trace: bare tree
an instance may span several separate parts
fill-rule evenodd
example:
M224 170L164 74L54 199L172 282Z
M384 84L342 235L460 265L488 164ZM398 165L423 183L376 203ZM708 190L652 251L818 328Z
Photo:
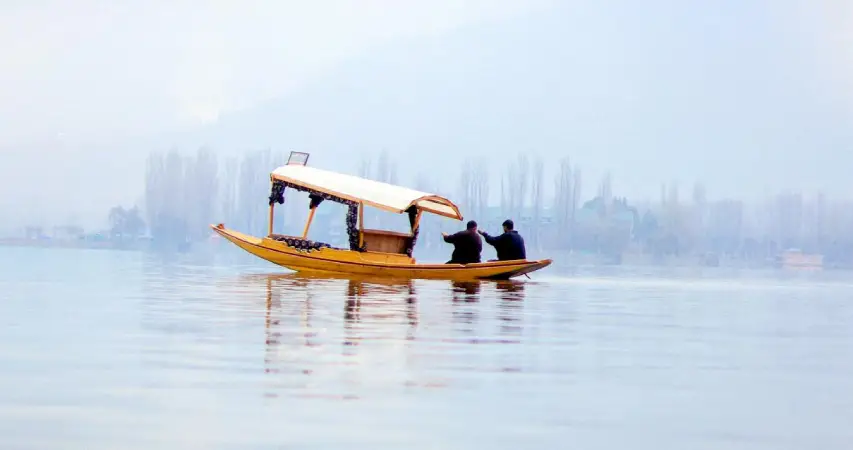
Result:
M505 176L501 174L500 181L500 214L504 214L506 212L509 205L509 197L507 191L507 181Z
M474 175L473 168L470 161L466 160L463 164L460 174L459 185L459 193L460 203L467 215L471 213L473 195L472 195L474 180Z
M612 191L612 178L610 173L606 172L602 178L599 188L598 195L601 199L606 208L609 208L613 198Z
M475 166L474 177L474 183L475 187L474 192L474 200L478 206L476 208L477 216L484 220L488 220L487 214L488 210L489 192L489 182L488 169L486 165L478 162Z
M176 149L172 149L165 156L154 153L149 156L146 169L146 213L151 234L158 242L186 239L185 194L185 160Z
M239 215L245 224L245 228L256 234L267 234L267 223L268 203L264 200L269 196L270 186L269 172L286 160L282 154L273 152L269 149L250 153L245 156L240 164L239 183Z
M525 202L529 180L529 165L526 155L521 154L516 161L508 164L505 174L501 181L502 214L506 215L516 217L521 215Z
M827 200L826 195L822 192L818 192L815 202L815 238L817 246L822 251L828 240L827 237L827 224L828 220L827 209Z
M396 161L390 161L388 169L387 182L391 184L397 184L398 178L398 166Z
M525 210L526 202L530 179L529 178L530 166L526 154L522 154L518 156L517 166L518 172L515 211L513 212L513 216L521 220Z
M573 240L576 233L576 225L577 213L580 202L582 191L582 182L581 169L576 165L572 174L572 184L570 198L571 196L570 205L570 239ZM571 168L567 169L571 171Z
M236 218L238 194L238 185L239 163L237 159L233 157L229 157L221 168L220 177L221 180L219 192L220 200L220 213L224 222L230 223Z
M707 246L707 235L708 233L707 226L709 211L707 199L707 194L705 186L699 182L695 182L693 189L692 198L693 202L689 219L690 228L693 233L694 242L704 248Z
M253 200L255 182L257 175L255 171L257 156L254 152L244 156L240 162L238 174L237 213L237 221L241 224L240 226L250 232L257 232L256 225L254 204Z
M556 232L555 241L562 245L566 245L570 243L570 239L573 232L571 222L574 213L572 204L574 197L572 179L573 178L572 167L568 158L564 158L560 161L559 170L555 180L555 190L554 219L556 227Z
M188 160L185 175L186 210L188 223L188 237L192 239L203 239L208 233L207 225L214 219L215 210L214 206L219 187L218 166L217 158L210 149L203 147L198 150L195 161Z
M514 167L511 165L507 167L505 174L501 176L501 213L504 215L511 214L514 207L514 191L515 179L516 177Z
M166 188L164 194L166 198L164 211L165 231L168 236L178 241L185 241L187 238L187 232L186 221L184 213L185 209L185 185L186 159L179 153L177 149L173 149L166 155L166 177L165 184Z
M532 197L533 217L532 238L533 243L538 247L540 243L541 233L542 211L543 207L542 201L543 191L542 185L543 179L544 165L541 158L537 158L534 164L532 182Z
M387 149L383 149L378 157L375 178L373 178L377 181L384 182L389 182L390 180L391 161Z
M146 163L145 192L145 213L149 227L149 231L153 232L153 229L157 222L157 218L163 206L163 196L162 194L165 162L163 156L159 153L151 152L148 157Z
M371 161L369 157L365 155L361 161L359 171L358 173L360 177L365 178L371 178Z

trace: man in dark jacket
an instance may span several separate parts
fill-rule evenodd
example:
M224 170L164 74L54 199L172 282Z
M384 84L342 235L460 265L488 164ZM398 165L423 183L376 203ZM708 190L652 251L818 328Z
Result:
M524 241L520 234L513 229L514 225L512 220L507 219L502 223L503 227L504 233L497 237L493 237L482 231L478 231L484 238L486 242L494 247L496 251L498 260L502 261L507 260L521 260L526 259L526 253Z
M467 223L466 230L450 235L446 233L442 233L445 242L453 244L454 248L451 259L447 264L464 264L477 263L481 261L482 241L480 237L477 233L477 223L472 220Z

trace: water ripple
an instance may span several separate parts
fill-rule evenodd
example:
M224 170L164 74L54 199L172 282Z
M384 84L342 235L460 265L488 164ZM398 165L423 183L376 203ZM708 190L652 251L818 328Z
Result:
M295 446L377 448L561 448L571 444L580 448L803 448L845 448L853 438L849 425L853 417L853 287L843 280L760 279L670 278L632 274L559 277L559 272L523 281L463 283L308 277L268 272L267 266L209 265L192 260L164 260L127 253L65 251L15 254L16 265L5 260L0 282L0 442L2 448L286 448Z

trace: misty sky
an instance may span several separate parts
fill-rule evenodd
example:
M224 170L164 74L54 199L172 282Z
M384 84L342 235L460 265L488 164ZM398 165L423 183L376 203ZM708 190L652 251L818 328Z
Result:
M189 151L203 144L231 153L264 146L313 152L320 163L336 160L336 152L388 149L399 157L413 158L431 171L444 165L423 155L465 156L496 159L526 148L548 158L567 155L582 165L591 184L605 169L614 172L614 191L627 196L655 197L661 182L679 181L686 195L693 180L703 180L713 194L754 196L783 187L844 193L848 190L853 89L853 5L846 1L758 0L706 2L613 0L608 2L482 1L169 2L13 1L0 3L0 127L0 210L3 216L32 221L94 216L115 203L134 203L141 192L144 154L176 145ZM60 191L65 201L53 205Z
M149 133L215 119L220 112L251 107L259 102L288 93L319 74L331 70L342 61L357 57L383 41L414 36L429 36L472 23L509 17L538 7L545 2L479 1L460 2L448 0L424 2L370 1L281 2L277 1L137 1L109 2L85 1L13 1L0 4L0 36L5 54L0 78L3 123L10 126L3 135L9 144L37 140L59 133L74 138Z

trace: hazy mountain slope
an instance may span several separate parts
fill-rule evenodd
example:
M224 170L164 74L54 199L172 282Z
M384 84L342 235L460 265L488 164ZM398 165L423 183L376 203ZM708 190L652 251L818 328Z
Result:
M439 39L397 43L344 66L293 95L229 117L204 130L186 137L187 142L209 142L217 147L237 149L262 146L312 151L315 163L339 168L354 167L361 153L387 148L423 170L440 171L459 156L500 157L524 150L571 156L589 169L591 179L607 168L613 169L618 187L655 193L660 181L706 179L712 187L730 184L738 190L757 191L781 178L794 185L830 179L840 174L825 158L838 155L851 136L842 124L847 112L824 90L814 68L807 66L809 54L783 26L758 10L726 10L726 4L689 9L670 2L645 3L642 7L625 2L622 8L559 9L508 23L465 30Z

